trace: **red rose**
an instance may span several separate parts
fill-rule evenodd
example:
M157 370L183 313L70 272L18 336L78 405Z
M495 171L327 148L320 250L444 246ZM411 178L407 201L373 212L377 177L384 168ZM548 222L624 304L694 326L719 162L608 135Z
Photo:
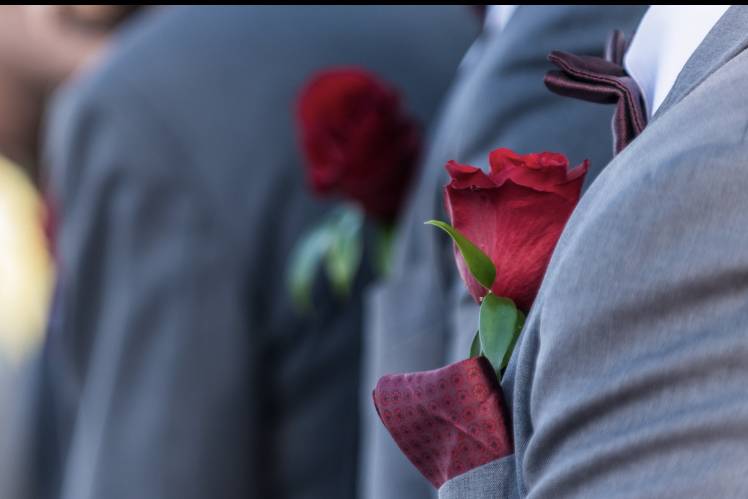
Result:
M397 91L368 72L355 68L339 68L320 73L302 90L298 106L298 117L302 147L307 162L309 179L315 191L321 194L340 194L359 203L367 213L377 218L390 221L395 217L405 194L420 152L420 134L416 123L403 110Z
M588 168L588 161L569 171L567 158L560 154L546 152L537 154L519 155L508 149L497 149L490 154L490 174L485 174L480 168L449 162L446 167L452 179L445 189L445 203L453 226L491 258L496 268L496 277L490 290L496 295L512 299L521 310L529 310L534 300L554 248L567 221L579 199L584 178ZM471 275L458 251L455 252L459 270L472 296L478 301L488 292Z

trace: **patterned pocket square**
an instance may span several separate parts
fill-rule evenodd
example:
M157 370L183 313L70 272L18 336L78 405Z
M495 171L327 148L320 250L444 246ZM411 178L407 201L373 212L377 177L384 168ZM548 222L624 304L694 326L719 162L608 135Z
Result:
M505 416L503 396L493 368L485 358L478 357L456 363L437 370L405 374L382 376L373 393L374 404L385 426L406 456L437 489L448 480L489 462L511 454L513 447Z

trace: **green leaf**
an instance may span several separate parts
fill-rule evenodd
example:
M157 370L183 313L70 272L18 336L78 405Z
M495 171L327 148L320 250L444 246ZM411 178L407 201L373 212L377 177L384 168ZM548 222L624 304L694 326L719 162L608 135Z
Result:
M471 344L469 357L474 358L480 356L481 354L480 334L479 331L476 331L474 338Z
M479 333L481 352L490 362L499 377L501 372L505 366L505 362L511 354L511 349L515 343L518 333L518 326L521 321L521 313L516 307L512 300L488 293L481 302L479 321Z
M309 311L312 306L311 290L319 268L322 264L334 290L342 295L347 295L358 270L363 251L363 215L358 209L351 207L342 207L333 211L317 226L304 235L297 244L291 255L288 276L288 283L293 300L297 308L302 311Z
M431 220L424 223L440 228L448 234L449 234L458 248L471 273L482 286L489 290L493 284L496 274L496 269L489 257L455 228L444 222L436 220Z
M518 309L518 319L514 334L511 342L502 361L501 370L506 369L517 341L519 337L524 326L526 317L522 311Z
M325 266L328 277L335 291L341 296L348 296L360 265L363 252L362 233L364 218L360 210L353 208L337 211L335 218L330 223L331 243L326 252Z
M288 274L288 283L293 301L299 310L309 310L311 306L311 290L319 265L327 252L332 242L333 235L329 224L324 223L306 234L295 247L290 258L290 266Z

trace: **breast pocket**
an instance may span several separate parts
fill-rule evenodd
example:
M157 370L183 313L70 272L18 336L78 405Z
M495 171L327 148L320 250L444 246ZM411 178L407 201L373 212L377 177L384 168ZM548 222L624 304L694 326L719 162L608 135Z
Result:
M480 307L468 292L464 282L456 275L449 296L449 302L446 307L450 312L450 316L446 358L446 363L454 363L465 359L469 357L470 348L478 328Z
M407 459L397 446L377 416L372 400L372 391L379 378L385 374L435 369L444 365L446 352L448 321L444 291L435 267L423 264L412 267L402 274L370 288L365 298L366 304L364 318L364 354L362 402L360 497L366 499L405 497L409 499L430 499L436 496L434 488Z
M384 374L425 370L441 367L445 361L447 334L450 316L444 291L438 281L437 270L422 264L391 280L370 289L366 296L365 325L364 329L366 337L366 358L372 361L370 366L377 379Z
M479 467L457 476L443 484L438 493L439 499L483 499L487 498L498 499L519 499L519 494L516 482L515 463L515 456L512 454Z

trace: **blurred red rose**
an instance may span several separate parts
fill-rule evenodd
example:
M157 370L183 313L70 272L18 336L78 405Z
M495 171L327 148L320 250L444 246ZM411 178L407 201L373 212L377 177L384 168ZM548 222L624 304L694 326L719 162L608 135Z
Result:
M452 180L445 188L445 203L452 225L490 257L496 268L496 277L491 290L495 295L512 299L521 310L528 311L533 303L554 248L567 221L579 199L584 178L588 168L588 161L568 171L568 160L564 155L546 152L537 154L519 155L508 149L497 149L490 154L490 173L486 174L480 169L450 161L446 167ZM458 251L455 251L459 271L472 296L478 301L488 292L471 275Z
M302 147L308 167L308 176L315 191L320 194L340 194L359 203L367 213L381 220L390 221L394 219L406 192L420 153L421 139L417 124L404 110L396 90L369 72L356 68L337 68L317 74L302 90L298 104L298 118Z

